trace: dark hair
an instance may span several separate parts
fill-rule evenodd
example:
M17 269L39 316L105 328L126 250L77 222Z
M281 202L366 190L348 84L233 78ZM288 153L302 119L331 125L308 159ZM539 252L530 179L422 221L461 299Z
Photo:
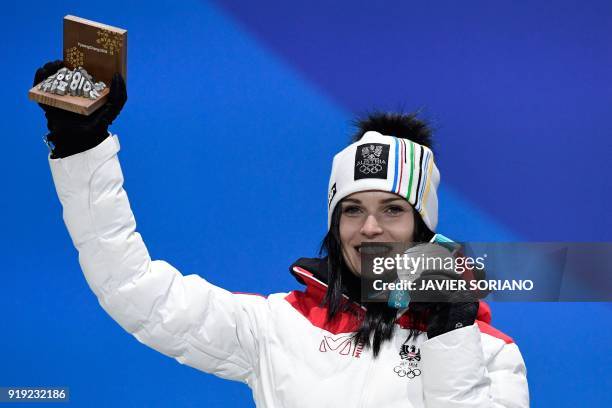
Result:
M341 311L350 311L350 303L343 300L344 293L352 300L360 303L360 280L350 270L344 259L340 236L341 201L333 210L329 230L321 244L320 255L327 255L328 269L328 287L323 302L327 309L327 319L331 322ZM355 121L358 131L352 136L352 142L357 141L368 131L373 130L383 134L408 139L431 148L431 131L426 123L416 118L416 114L378 113L371 113L366 118ZM367 304L367 310L359 328L354 336L356 343L363 343L366 348L371 346L375 357L379 354L382 343L390 339L394 332L397 310L389 307L384 303L371 302ZM418 213L414 211L415 223L414 242L428 242L433 235ZM422 325L422 316L408 310L411 327L408 338L414 336Z

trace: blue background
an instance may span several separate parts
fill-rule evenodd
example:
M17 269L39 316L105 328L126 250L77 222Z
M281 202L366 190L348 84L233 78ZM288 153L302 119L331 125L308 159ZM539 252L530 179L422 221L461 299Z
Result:
M62 15L72 14L122 27L129 30L128 75L129 102L111 130L120 135L126 186L139 227L153 257L169 261L185 274L196 273L229 290L268 293L297 288L286 267L298 257L314 255L326 229L326 190L332 155L346 144L354 115L374 109L419 109L436 129L437 157L442 176L439 231L458 240L534 240L611 241L612 233L610 164L612 75L612 3L605 1L511 1L361 2L188 1L16 2L3 5L6 17L2 25L2 157L0 171L4 175L0 299L0 386L62 385L71 387L72 406L253 406L248 387L189 369L141 345L103 313L80 272L76 254L64 226L41 139L45 132L43 114L26 96L35 68L48 60L61 58ZM493 304L493 324L516 339L527 363L532 407L612 406L610 305L593 303L529 304Z

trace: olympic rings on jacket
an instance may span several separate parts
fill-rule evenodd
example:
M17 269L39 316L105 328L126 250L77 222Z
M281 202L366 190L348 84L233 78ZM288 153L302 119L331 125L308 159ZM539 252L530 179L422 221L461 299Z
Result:
M416 377L421 375L421 370L417 368L413 369L409 367L405 366L397 365L399 366L394 367L394 372L399 375L397 376L403 377L407 377L410 379L412 379Z

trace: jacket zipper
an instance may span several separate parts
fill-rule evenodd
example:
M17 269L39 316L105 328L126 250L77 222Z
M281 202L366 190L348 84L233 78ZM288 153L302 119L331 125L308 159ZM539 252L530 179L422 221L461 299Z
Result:
M370 381L371 373L375 364L376 359L372 356L371 359L367 372L359 401L359 407L366 407L367 398L369 395L369 387L367 386L369 381Z

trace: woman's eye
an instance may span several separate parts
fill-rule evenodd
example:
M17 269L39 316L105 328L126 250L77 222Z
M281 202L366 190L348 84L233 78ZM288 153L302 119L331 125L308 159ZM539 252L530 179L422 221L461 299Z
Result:
M386 213L390 214L391 215L397 215L402 213L405 211L404 208L403 208L399 206L391 206L386 209Z
M347 206L343 208L343 213L348 215L352 215L359 214L360 212L360 208L356 206Z

